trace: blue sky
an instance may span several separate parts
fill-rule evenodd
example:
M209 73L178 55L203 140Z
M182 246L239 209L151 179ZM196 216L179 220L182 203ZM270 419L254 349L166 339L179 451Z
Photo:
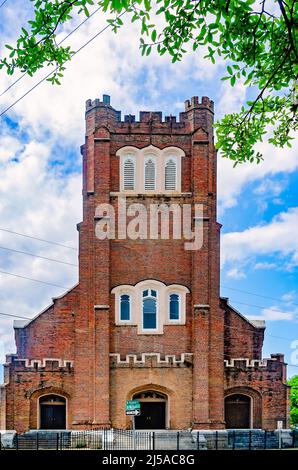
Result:
M162 110L164 114L177 114L183 110L183 101L193 96L208 96L214 100L217 120L226 113L236 111L255 90L246 90L240 82L233 89L219 78L226 74L223 62L213 65L203 59L204 52L188 54L180 64L171 64L170 59L153 54L148 58L142 58L138 49L138 29L128 23L117 36L109 31L100 36L70 62L60 87L53 87L48 83L43 83L7 113L0 123L0 228L59 242L70 247L77 247L76 223L81 220L81 160L79 147L84 141L84 104L87 99L101 97L104 92L111 95L112 105L126 114L137 114L141 110ZM297 228L298 224L298 146L295 140L292 149L274 149L266 141L259 145L265 160L260 165L245 165L234 169L230 160L218 159L218 220L222 225L222 254L221 293L246 316L267 320L264 357L276 352L284 352L288 363L294 364L288 369L289 375L298 374L298 363L292 341L298 340L298 290L297 286L298 246ZM63 289L34 282L0 273L0 312L32 317L50 303L52 297L62 293ZM73 286L77 278L76 268L0 249L0 270L67 287ZM11 234L0 230L0 246L33 253L55 259L76 263L78 254L75 250ZM13 43L20 29L30 17L30 2L26 0L8 0L0 11L0 51L3 56L4 43ZM94 35L105 22L99 14L93 17L70 38L70 44L75 50ZM0 98L0 110L4 109L24 93L46 74L46 69L33 78L26 77ZM0 316L0 360L4 361L4 352L14 352L12 321L9 317ZM0 93L20 75L10 77L0 72ZM61 39L84 18L76 18L61 31Z

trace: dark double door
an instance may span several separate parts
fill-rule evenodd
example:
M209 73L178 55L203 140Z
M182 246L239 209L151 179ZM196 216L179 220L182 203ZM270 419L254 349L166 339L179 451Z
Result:
M250 397L243 395L233 395L226 397L225 402L225 414L226 428L233 429L246 429L250 428L250 412L251 402Z
M165 429L166 425L166 402L154 402L146 401L141 403L141 415L135 418L135 425L136 429Z
M58 405L44 404L40 406L40 429L66 429L66 409L65 405Z

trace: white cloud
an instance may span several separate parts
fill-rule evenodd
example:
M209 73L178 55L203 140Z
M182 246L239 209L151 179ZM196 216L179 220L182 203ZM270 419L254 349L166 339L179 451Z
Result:
M228 277L236 280L240 280L246 278L246 277L245 273L241 272L238 268L233 268L227 272L226 275Z
M276 263L268 262L259 262L254 265L254 269L259 270L269 270L278 268L278 265Z
M296 317L298 313L298 309L297 309L293 311L284 311L279 308L280 307L274 306L270 306L272 307L264 308L261 313L261 314L257 316L247 315L245 316L249 319L255 319L269 321L291 321Z
M265 178L254 190L253 192L258 195L263 195L268 197L275 196L279 196L284 189L285 189L286 181L284 180L278 180L278 181L267 178Z
M67 245L76 247L77 243L76 223L81 220L81 175L76 173L64 174L59 174L49 163L54 151L55 142L51 141L39 142L32 140L24 145L20 140L16 146L19 150L18 160L6 161L1 167L0 198L0 228L8 229L17 232L63 243ZM31 317L51 302L51 297L62 293L66 289L48 286L0 273L0 311L5 313ZM77 271L76 267L53 262L6 250L0 248L0 270L67 287L71 286L77 282ZM76 264L78 252L58 246L36 241L0 230L0 246L27 252ZM12 318L1 316L0 329L0 350L7 352L14 351L14 345L12 325ZM2 355L0 362L5 359ZM17 141L16 135L13 140Z
M225 209L233 207L237 204L237 200L244 188L250 183L256 181L261 181L260 186L262 189L262 180L271 176L283 173L291 173L298 169L298 137L294 142L292 148L279 149L266 142L261 143L258 147L264 156L264 161L258 164L254 164L248 163L239 165L234 168L231 160L224 158L219 158L218 167L218 182L219 204L219 212L222 214ZM271 190L273 187L273 183L271 183Z
M295 235L298 224L298 206L290 209L286 212L283 212L274 217L270 223L249 228L241 232L234 232L223 234L221 239L222 255L222 264L229 262L238 262L241 260L246 260L257 255L264 255L277 254L285 256L286 269L298 265L298 239Z
M284 294L281 298L282 300L286 302L291 303L296 299L297 295L296 291L295 290L291 290L293 291L290 291Z

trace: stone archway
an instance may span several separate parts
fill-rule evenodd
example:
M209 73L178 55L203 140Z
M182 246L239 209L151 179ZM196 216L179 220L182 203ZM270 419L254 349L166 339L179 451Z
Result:
M65 410L65 420L61 418L60 423L61 429L63 429L63 425L67 429L72 420L71 402L70 395L67 391L54 386L50 386L41 389L39 388L32 391L28 398L30 399L30 414L29 429L41 429L41 402L46 408L46 405L55 406L61 405L60 412L61 416L64 416L64 411L62 408L63 405ZM52 402L50 397L54 400Z
M254 428L262 428L262 398L259 392L249 387L241 386L243 387L234 387L225 391L225 419L227 428L241 428L245 429Z
M57 430L66 429L66 400L63 396L54 394L49 394L43 395L39 398L39 429L43 429L50 430L48 429Z
M133 399L140 401L141 405L141 415L135 418L135 423L136 429L166 429L167 425L168 407L167 408L168 400L167 395L157 391L153 390L148 390L140 392L133 394Z

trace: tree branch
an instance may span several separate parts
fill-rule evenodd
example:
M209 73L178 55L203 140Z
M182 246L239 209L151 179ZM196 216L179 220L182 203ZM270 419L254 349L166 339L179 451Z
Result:
M283 3L283 0L278 0L278 2L281 12L286 24L288 30L288 34L292 50L296 56L296 57L298 61L298 54L292 32L292 28L293 24L289 19L287 16Z

